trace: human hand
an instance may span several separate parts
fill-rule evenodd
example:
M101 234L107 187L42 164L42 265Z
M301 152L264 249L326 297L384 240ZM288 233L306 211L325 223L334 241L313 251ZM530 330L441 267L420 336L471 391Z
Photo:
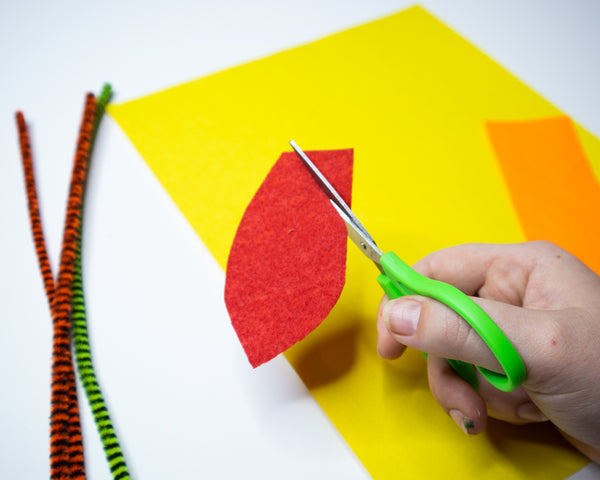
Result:
M550 420L565 438L589 458L600 463L600 277L569 253L551 243L539 241L506 245L476 244L458 246L432 253L415 264L413 268L425 276L452 284L473 298L494 320L517 349L526 366L527 377L523 385L513 392L503 392L494 388L479 374L480 390L476 391L456 375L445 359L457 359L502 373L498 362L483 341L461 317L444 305L432 299L419 296L408 296L389 301L385 296L380 304L377 322L379 355L387 359L396 359L409 347L428 353L428 374L431 391L440 405L467 434L477 434L483 430L488 416L518 424Z

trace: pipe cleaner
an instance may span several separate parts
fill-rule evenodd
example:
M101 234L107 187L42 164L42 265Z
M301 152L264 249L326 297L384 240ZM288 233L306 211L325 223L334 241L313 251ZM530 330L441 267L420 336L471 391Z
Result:
M114 480L125 480L130 478L126 463L107 409L93 366L87 327L87 320L83 287L81 250L82 238L80 224L75 262L72 304L72 322L75 356L80 380L84 388L105 453L110 470ZM97 128L104 113L105 108L111 97L111 88L107 83L103 88L97 102L95 122L91 140L92 148L96 137Z
M53 277L42 226L28 130L22 113L17 111L17 120L26 187L31 228L40 270L53 319L53 351L51 397L50 442L50 479L85 479L82 437L71 348L71 332L74 338L77 366L103 445L109 466L114 479L129 479L127 468L93 369L88 338L81 270L81 242L83 207L83 199L91 149L100 120L111 94L110 85L105 85L97 102L92 94L88 94L78 139L67 206L59 273L56 284Z

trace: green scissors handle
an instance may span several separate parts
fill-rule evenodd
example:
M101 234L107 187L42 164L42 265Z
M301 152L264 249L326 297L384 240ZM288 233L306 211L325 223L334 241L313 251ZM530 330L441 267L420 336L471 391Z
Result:
M382 255L380 259L384 273L379 275L378 282L390 299L416 294L432 298L448 306L462 317L472 327L488 346L498 361L505 373L498 373L479 366L475 367L493 386L503 391L512 391L522 384L526 376L525 366L517 351L501 330L483 310L470 298L452 285L425 277L414 270L391 251ZM478 390L478 380L473 366L457 360L447 359L457 374Z
M289 142L347 226L349 237L366 257L373 261L381 272L377 280L388 297L392 299L407 295L417 294L435 299L451 308L470 324L488 346L505 372L499 373L478 366L474 367L458 360L448 359L449 363L459 376L477 389L478 379L475 368L495 387L503 391L513 391L525 380L526 374L525 366L516 350L500 329L493 321L472 299L456 288L446 283L430 279L416 272L392 252L383 254L356 216L337 192L309 158L293 140Z

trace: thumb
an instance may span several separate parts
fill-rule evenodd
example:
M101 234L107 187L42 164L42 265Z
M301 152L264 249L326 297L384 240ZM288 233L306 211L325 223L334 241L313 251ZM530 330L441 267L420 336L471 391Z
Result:
M399 343L436 356L460 360L498 372L503 372L494 355L474 329L460 316L450 308L432 298L417 296L405 296L388 302L381 311L382 319L392 337ZM492 300L475 297L471 297L496 323L519 353L527 368L535 363L535 355L547 343L548 329L553 312L538 310L531 310Z

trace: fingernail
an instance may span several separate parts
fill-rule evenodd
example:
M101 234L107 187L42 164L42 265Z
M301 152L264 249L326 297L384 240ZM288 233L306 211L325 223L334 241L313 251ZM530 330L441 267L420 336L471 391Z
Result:
M470 436L469 430L474 429L474 422L458 410L454 409L449 411L449 414L454 421L465 434Z
M411 300L402 300L398 301L391 301L386 304L383 310L383 320L389 330L395 334L405 336L413 335L417 327L420 315L421 307L421 303Z
M517 415L522 419L529 422L543 422L549 420L539 409L533 402L528 402L519 406L517 410Z

